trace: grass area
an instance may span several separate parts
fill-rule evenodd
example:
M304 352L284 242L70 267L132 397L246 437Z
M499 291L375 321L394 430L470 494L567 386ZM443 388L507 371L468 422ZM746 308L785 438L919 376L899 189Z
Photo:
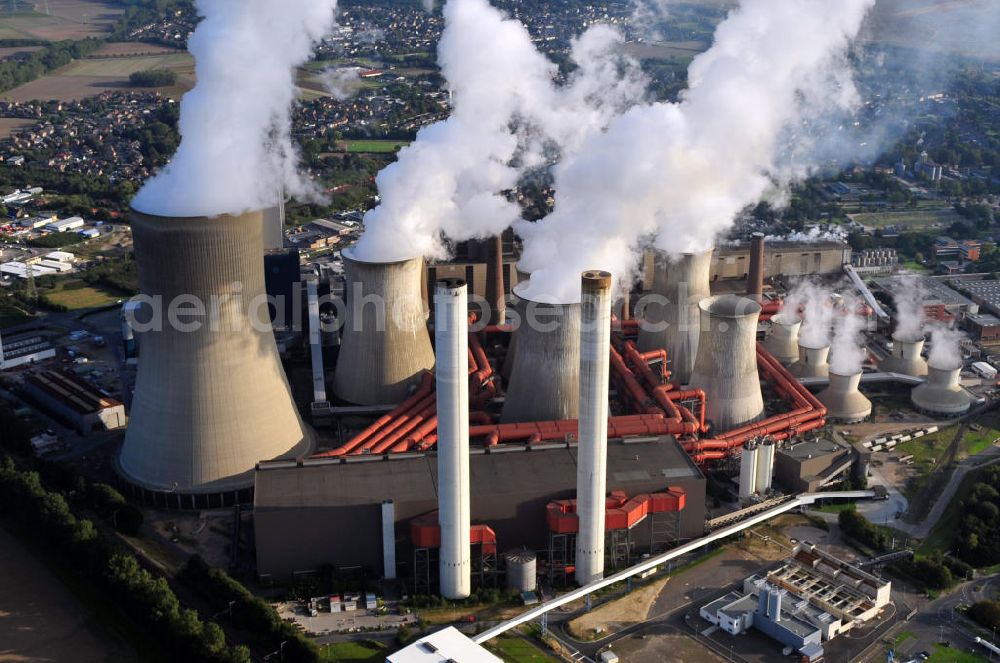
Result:
M88 285L83 281L75 279L58 282L54 290L41 290L40 293L50 305L63 306L70 310L74 310L101 307L112 304L123 297L122 293L106 287Z
M902 630L896 637L893 642L893 646L898 648L901 645L908 640L916 637L915 632L908 630Z
M409 141L383 140L349 140L343 142L345 151L355 153L391 153L409 144Z
M118 77L127 78L130 74L145 70L164 69L191 66L193 59L188 53L166 53L161 55L116 57L108 58L92 58L76 60L59 70L58 75L71 76Z
M524 637L501 636L490 642L487 647L507 663L556 663L559 659L545 652L536 645Z
M911 230L921 230L938 226L946 227L963 218L951 208L945 209L921 209L901 211L851 214L850 219L871 228L883 228L889 226L901 226Z
M936 553L943 553L951 549L957 529L961 520L961 505L980 475L982 470L975 470L969 472L964 478L955 493L952 499L928 536L917 551L921 554L928 555Z
M903 268L911 272L920 273L928 273L932 271L931 269L921 264L914 260L907 260L900 263Z
M986 656L967 652L960 649L935 645L930 657L927 659L927 663L977 663L988 660Z
M0 307L0 330L9 327L28 321L31 317L27 312L16 306L8 304L2 304Z
M63 232L52 233L28 240L28 245L33 247L44 248L61 248L83 242L85 238L77 232L69 231Z
M386 646L380 642L373 640L356 641L335 643L320 646L321 661L336 662L383 663L388 652Z
M826 513L840 513L840 512L853 509L856 505L852 502L846 502L844 503L826 504L817 508L810 508L810 510Z

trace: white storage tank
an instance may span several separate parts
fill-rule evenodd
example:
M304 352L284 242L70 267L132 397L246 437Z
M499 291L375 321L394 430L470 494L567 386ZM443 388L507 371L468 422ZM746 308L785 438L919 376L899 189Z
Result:
M536 591L537 583L537 557L535 552L528 550L517 550L507 553L506 558L507 580L506 585L509 590L520 593Z

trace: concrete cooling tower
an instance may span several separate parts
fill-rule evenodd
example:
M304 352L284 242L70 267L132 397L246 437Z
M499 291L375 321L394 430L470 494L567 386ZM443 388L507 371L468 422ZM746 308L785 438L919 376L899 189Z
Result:
M879 371L884 372L900 373L917 377L922 377L928 375L928 365L921 355L924 344L923 336L912 338L903 338L893 334L893 349L891 354L879 364Z
M578 418L579 398L580 343L580 304L553 304L534 302L521 296L527 282L514 287L518 299L514 306L521 321L514 333L515 352L513 357L501 419L505 423L574 419Z
M174 218L153 216L132 211L131 220L141 293L161 308L162 323L141 334L141 352L129 425L119 460L119 469L129 482L155 493L170 493L170 505L189 506L215 505L210 496L250 488L256 461L307 454L312 442L299 419L278 355L265 301L261 212L252 212L237 216Z
M951 367L943 367L929 366L926 382L913 389L911 393L911 401L917 409L936 415L953 416L961 414L969 410L972 403L972 398L959 384L960 380L961 364Z
M828 357L830 350L830 346L817 347L811 347L800 344L798 350L798 360L789 366L789 371L798 378L813 377L824 377L828 375L829 371Z
M843 375L831 371L829 374L830 384L827 389L818 394L817 398L827 409L827 418L843 423L853 423L861 421L869 417L872 411L872 402L859 391L859 386L862 374L861 372L850 375Z
M334 375L334 393L343 400L358 405L394 404L405 400L424 372L434 367L435 360L430 341L421 291L425 279L422 258L389 263L368 262L358 259L349 248L342 252L346 273L345 294L346 317L341 332L341 347Z
M703 299L699 306L701 314L698 352L690 384L706 391L706 418L712 421L714 432L729 430L756 420L765 414L756 361L756 328L761 306L751 299L734 295L724 295Z
M644 308L644 324L640 324L638 347L644 352L660 348L667 348L673 383L682 385L690 383L698 350L701 315L698 307L701 300L710 295L709 279L712 255L711 251L672 257L657 251L654 257L654 274L652 294L665 298L666 302L649 302Z
M766 349L779 361L786 367L799 360L799 330L803 321L798 316L778 314L771 318L771 331L763 343Z

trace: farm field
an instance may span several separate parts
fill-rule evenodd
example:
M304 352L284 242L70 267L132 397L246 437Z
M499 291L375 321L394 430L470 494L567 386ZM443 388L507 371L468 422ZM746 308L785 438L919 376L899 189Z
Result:
M946 227L957 221L963 220L961 216L951 208L939 208L935 209L911 210L895 212L884 212L852 214L848 215L850 219L870 228L884 228L888 226L902 226L912 230L920 230L937 227Z
M4 2L0 14L0 39L39 39L49 41L76 39L105 34L121 13L121 9L97 0L40 0L34 3L16 0L12 2Z
M89 57L92 58L103 58L133 56L168 54L178 54L184 52L181 50L158 44L139 42L114 42L103 45Z
M40 50L45 46L15 46L13 47L0 47L0 62L14 56L18 56L22 54L26 54Z
M343 149L348 152L359 153L391 153L402 147L408 145L410 141L384 140L349 140L342 142Z
M70 310L93 308L109 305L114 303L122 298L123 294L107 289L87 285L83 281L75 280L61 281L54 290L41 289L40 293L48 303L59 306L64 306Z
M16 118L0 118L0 139L4 139L9 137L14 133L24 128L32 126L35 123L31 120Z
M710 44L700 41L687 41L681 42L635 43L629 43L625 45L625 50L629 55L641 59L654 59L691 58L706 50Z

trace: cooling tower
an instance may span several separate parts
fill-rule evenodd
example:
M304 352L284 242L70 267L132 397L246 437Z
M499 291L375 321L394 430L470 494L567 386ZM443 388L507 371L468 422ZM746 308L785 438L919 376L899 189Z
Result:
M973 398L959 385L961 368L960 364L950 368L943 368L932 366L928 367L926 382L914 388L911 393L911 400L915 407L920 410L934 414L950 416L961 414L969 410Z
M307 454L311 449L311 439L305 432L293 402L271 330L265 297L262 240L263 220L261 211L236 216L172 218L154 216L132 211L131 218L140 290L160 311L162 323L142 332L142 347L129 424L119 461L120 470L129 481L151 491L181 494L216 494L250 487L253 471L256 461Z
M345 319L341 334L341 347L334 376L334 391L341 400L360 405L392 404L402 402L418 382L423 372L433 368L435 361L430 342L420 286L425 279L421 258L389 263L378 263L359 260L350 249L342 252L346 272L345 295Z
M921 355L925 340L922 336L914 338L902 338L894 333L892 353L879 364L879 371L884 372L900 373L917 377L922 377L928 375L928 365Z
M667 348L674 383L682 385L690 383L699 345L699 332L701 317L698 306L701 300L710 295L709 280L712 252L708 252L671 257L658 251L654 255L654 280L651 294L665 300L660 302L650 301L644 307L643 318L638 337L638 348L644 352L660 348Z
M862 421L871 415L872 407L872 402L859 391L859 386L862 374L860 371L851 375L845 375L829 371L830 384L827 389L818 394L817 398L827 409L827 418L833 420L844 423L852 423Z
M789 371L798 378L813 377L824 377L828 375L829 371L828 356L829 356L830 346L817 347L810 347L800 343L798 350L798 360L789 366Z
M515 306L521 321L512 338L515 348L501 418L504 423L574 419L578 417L579 399L580 338L580 305L540 303L524 298L522 294L527 283L523 283L514 288L517 299Z
M734 295L724 295L703 299L699 306L701 314L700 333L697 356L690 384L706 391L706 416L713 424L713 432L729 430L751 422L761 417L764 411L756 359L756 328L761 306L751 299Z
M779 314L771 317L771 331L763 343L766 349L779 361L786 367L799 360L799 330L802 323L801 318L794 316L786 316Z

